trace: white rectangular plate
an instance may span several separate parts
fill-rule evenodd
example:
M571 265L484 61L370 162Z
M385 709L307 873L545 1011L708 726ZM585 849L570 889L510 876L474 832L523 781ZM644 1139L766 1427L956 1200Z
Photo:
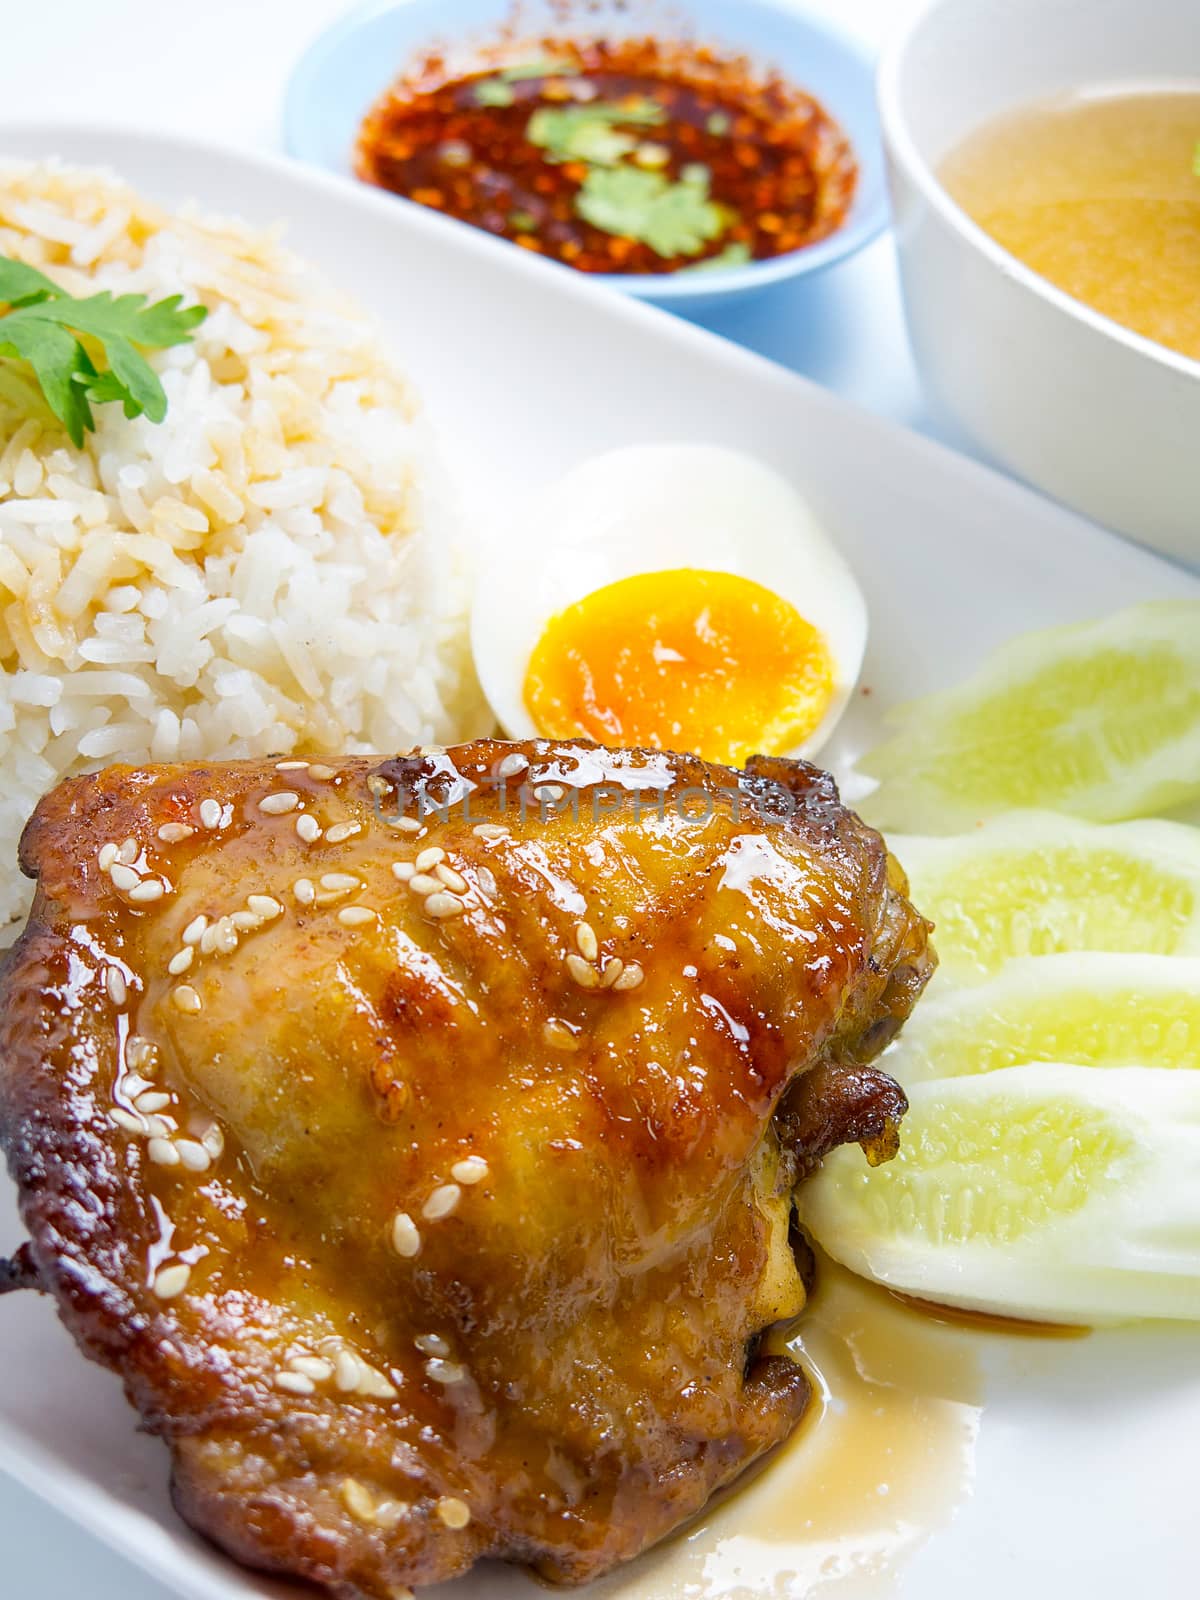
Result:
M786 473L809 498L857 570L872 612L864 686L827 756L835 768L872 740L887 705L959 679L988 647L1023 629L1096 615L1138 600L1200 593L1196 579L1093 528L1000 477L878 419L736 347L418 208L278 161L97 126L0 124L0 156L61 157L110 166L155 197L287 224L289 241L378 315L400 361L422 389L470 513L484 533L512 498L596 450L642 441L705 441L748 449ZM1091 1600L1184 1593L1194 1502L1194 1443L1200 1432L1200 1384L1194 1331L1171 1327L1102 1333L1080 1342L983 1338L987 1387L972 1494L949 1522L897 1567L850 1548L825 1553L803 1529L804 1507L756 1555L757 1579L737 1579L738 1558L641 1563L603 1587L604 1596L797 1597L817 1590L842 1600L908 1595L924 1600L1005 1600L1087 1593ZM241 1572L185 1531L169 1508L163 1448L137 1433L114 1378L81 1361L47 1304L22 1295L0 1304L0 1465L190 1600L292 1595L299 1591ZM540 1594L522 1576L493 1570L452 1587L459 1599ZM15 1246L20 1233L7 1182L0 1179L0 1249Z

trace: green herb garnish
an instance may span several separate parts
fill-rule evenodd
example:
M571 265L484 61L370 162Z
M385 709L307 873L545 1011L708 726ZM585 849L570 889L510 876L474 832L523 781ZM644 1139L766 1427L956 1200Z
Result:
M541 107L531 117L525 134L529 141L545 150L550 161L557 163L577 161L600 167L615 167L638 147L639 139L621 130L618 123L639 127L657 126L666 120L667 114L663 106L647 98L632 98L621 104L600 102L559 108Z
M517 209L511 212L508 218L509 225L518 233L531 234L535 232L537 227L537 219L530 211Z
M733 241L717 254L683 268L679 268L674 275L702 273L745 265L753 259L749 245L743 241Z
M578 76L581 70L579 66L566 60L553 60L548 59L515 64L505 68L499 74L500 78L509 83L558 76Z
M481 79L474 87L474 97L478 105L489 107L505 108L513 105L516 100L516 94L510 84L497 76Z
M725 113L721 111L715 111L707 117L705 126L707 131L715 137L721 137L729 133L731 126L731 118Z
M8 308L0 314L0 359L28 364L45 401L77 447L95 427L92 403L121 402L129 419L144 414L155 424L164 420L168 404L162 385L141 350L165 348L187 342L208 313L202 305L181 309L181 296L175 295L151 305L145 295L129 294L115 298L107 291L76 300L39 271L11 258L0 257L0 303ZM88 338L103 356L108 366L101 369L83 339ZM2 386L11 399L22 385L9 381ZM9 379L24 377L19 366Z
M660 256L697 255L726 229L729 213L710 199L706 168L704 180L673 182L660 172L624 166L591 169L576 198L577 213L586 221L604 231L645 243Z

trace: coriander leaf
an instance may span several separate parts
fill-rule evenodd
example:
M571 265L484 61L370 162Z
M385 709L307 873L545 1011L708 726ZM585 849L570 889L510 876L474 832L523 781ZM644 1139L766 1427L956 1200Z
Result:
M86 383L86 392L89 400L96 403L117 402L122 404L127 417L131 419L141 413L137 403L128 389L112 371L97 374L95 378Z
M164 348L190 341L192 330L202 322L207 314L205 308L198 306L180 310L181 297L177 295L148 306L144 295L130 294L115 298L106 290L94 296L78 300L65 297L49 304L43 303L19 313L52 320L103 340L118 337L149 348Z
M748 264L752 259L750 247L743 241L733 241L717 254L685 267L677 269L674 275L704 273Z
M482 106L502 108L512 106L516 100L516 93L509 84L498 78L484 78L475 85L474 96L476 103Z
M114 298L108 291L77 300L34 269L0 257L0 300L7 298L8 312L0 312L0 357L29 362L47 404L78 447L95 425L91 404L120 401L128 418L144 415L159 423L166 416L167 400L160 381L141 352L187 342L208 313L203 306L183 308L178 294L149 306L145 295L129 294ZM81 335L95 342L108 363L106 371L99 368ZM20 385L5 380L2 393L8 400L20 393Z
M0 405L5 405L22 416L31 416L45 422L52 422L54 418L35 375L27 371L24 362L0 359Z
M90 431L94 425L86 395L74 381L74 374L81 369L81 362L91 363L79 341L66 330L51 323L32 321L13 327L21 311L0 320L0 356L16 357L29 363L51 410L64 425L73 443L81 446L85 431Z
M619 129L618 124L640 127L657 126L667 119L666 109L652 99L636 97L621 103L598 102L561 108L541 107L532 114L526 130L527 139L547 152L548 159L555 162L581 161L600 166L615 166L637 146L638 141Z
M547 59L512 65L503 69L499 75L502 80L510 83L546 77L563 76L578 76L581 70L579 66L566 60L551 60Z
M606 232L643 242L663 257L698 254L724 231L727 222L723 209L708 197L707 182L672 182L661 173L630 167L591 170L576 199L576 210L584 220Z
M35 300L58 297L62 292L53 282L38 270L12 258L0 257L0 301L15 307Z

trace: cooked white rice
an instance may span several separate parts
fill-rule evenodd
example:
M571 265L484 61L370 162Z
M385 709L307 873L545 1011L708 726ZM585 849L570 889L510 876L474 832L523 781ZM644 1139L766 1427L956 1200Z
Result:
M0 252L37 266L77 296L104 289L203 302L210 310L193 343L150 356L170 400L165 423L125 419L119 404L96 407L97 431L77 450L59 427L0 405L0 920L22 913L26 890L14 867L19 832L39 796L66 775L120 760L140 763L299 752L390 751L478 732L482 709L468 659L465 579L429 434L411 389L381 355L379 332L268 233L192 211L165 213L109 175L51 164L0 166Z

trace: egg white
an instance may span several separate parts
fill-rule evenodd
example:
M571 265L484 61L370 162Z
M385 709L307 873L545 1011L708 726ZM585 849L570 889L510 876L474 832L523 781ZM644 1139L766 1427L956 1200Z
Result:
M823 720L807 741L789 754L810 756L828 739L846 705L861 670L868 632L866 601L850 569L801 496L783 476L743 452L705 445L651 445L614 450L586 460L526 502L482 557L472 615L472 644L477 675L496 718L511 738L537 737L540 732L524 704L523 688L531 653L553 615L598 589L628 577L677 568L721 571L755 581L791 603L824 636L834 664L833 695Z

